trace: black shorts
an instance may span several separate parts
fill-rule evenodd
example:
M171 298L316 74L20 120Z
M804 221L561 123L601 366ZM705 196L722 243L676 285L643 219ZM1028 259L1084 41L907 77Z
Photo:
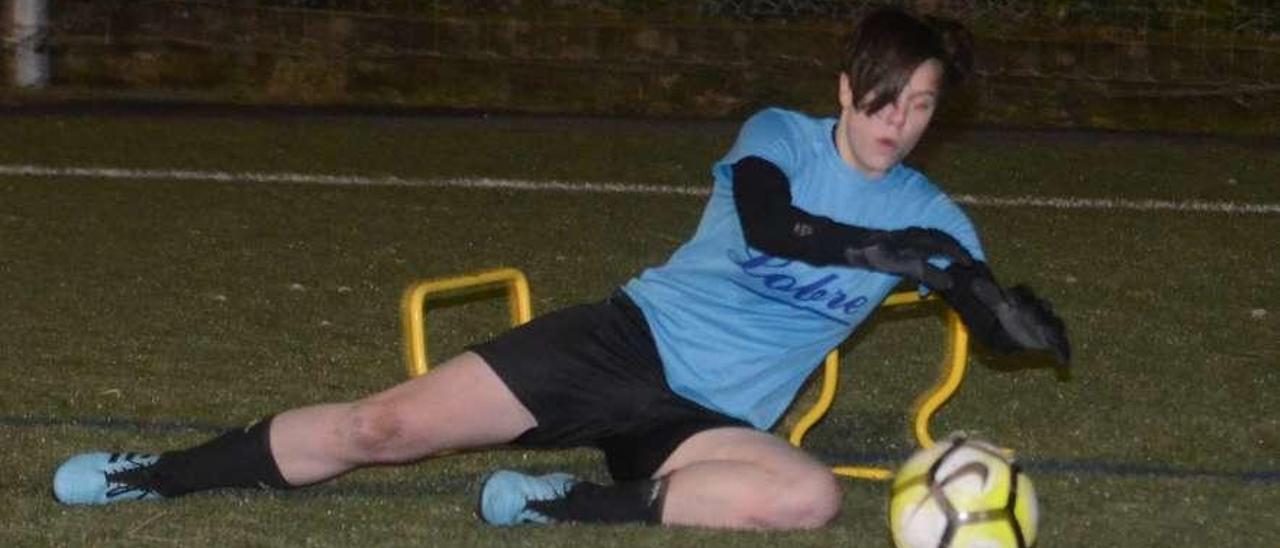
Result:
M543 315L492 340L469 348L481 356L536 419L538 425L512 442L516 446L545 448L596 447L604 452L610 474L617 482L651 477L683 441L700 432L719 427L750 427L749 423L705 408L674 393L666 383L663 366L643 312L620 290L600 303L574 306Z

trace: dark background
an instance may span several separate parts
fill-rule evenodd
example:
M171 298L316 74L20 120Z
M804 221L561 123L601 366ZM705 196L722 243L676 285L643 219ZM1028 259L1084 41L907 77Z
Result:
M48 28L33 39L51 57L51 84L39 90L3 88L0 100L7 104L114 101L323 106L678 118L738 118L764 105L783 105L819 113L833 110L836 63L843 35L870 3L846 0L361 0L51 0ZM1198 0L1089 2L1077 0L918 0L887 2L962 21L977 35L977 76L941 116L941 124L1263 135L1280 134L1280 2L1269 0ZM12 0L3 0L6 26Z

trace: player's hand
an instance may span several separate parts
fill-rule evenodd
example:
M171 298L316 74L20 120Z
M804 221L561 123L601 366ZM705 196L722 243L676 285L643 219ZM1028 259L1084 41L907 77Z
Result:
M1012 341L1023 349L1050 352L1062 365L1069 363L1071 355L1070 343L1067 338L1064 322L1054 313L1049 303L1037 297L1030 288L1020 285L1004 291L992 281L980 278L973 283L974 294L994 311L1002 327Z
M936 290L948 290L952 284L951 276L927 262L931 258L938 257L968 265L973 262L973 257L957 240L945 232L930 228L910 227L902 230L879 231L868 238L864 247L850 247L845 250L845 257L851 266L860 266L909 278Z

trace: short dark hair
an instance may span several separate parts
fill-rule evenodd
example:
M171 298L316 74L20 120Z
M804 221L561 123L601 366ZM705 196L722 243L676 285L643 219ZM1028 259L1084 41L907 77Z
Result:
M849 77L856 110L872 113L895 101L917 67L929 59L941 61L943 68L942 91L955 87L965 79L972 68L972 35L960 24L953 20L930 17L918 17L902 9L889 7L875 9L864 16L849 37L841 70Z

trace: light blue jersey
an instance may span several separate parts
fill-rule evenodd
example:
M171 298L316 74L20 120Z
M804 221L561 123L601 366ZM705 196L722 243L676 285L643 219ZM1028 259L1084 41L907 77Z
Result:
M817 119L793 112L770 108L753 116L744 125L732 150L713 167L714 187L697 231L664 265L649 269L623 287L647 317L665 368L667 381L676 394L766 430L780 418L806 379L827 354L863 322L899 282L899 277L850 267L816 267L802 262L772 257L746 245L732 193L732 164L747 156L759 156L778 166L789 179L793 206L847 224L876 229L898 229L914 226L940 229L952 235L980 260L983 253L971 221L950 199L918 172L898 164L878 180L868 180L841 159L832 140L835 118Z

